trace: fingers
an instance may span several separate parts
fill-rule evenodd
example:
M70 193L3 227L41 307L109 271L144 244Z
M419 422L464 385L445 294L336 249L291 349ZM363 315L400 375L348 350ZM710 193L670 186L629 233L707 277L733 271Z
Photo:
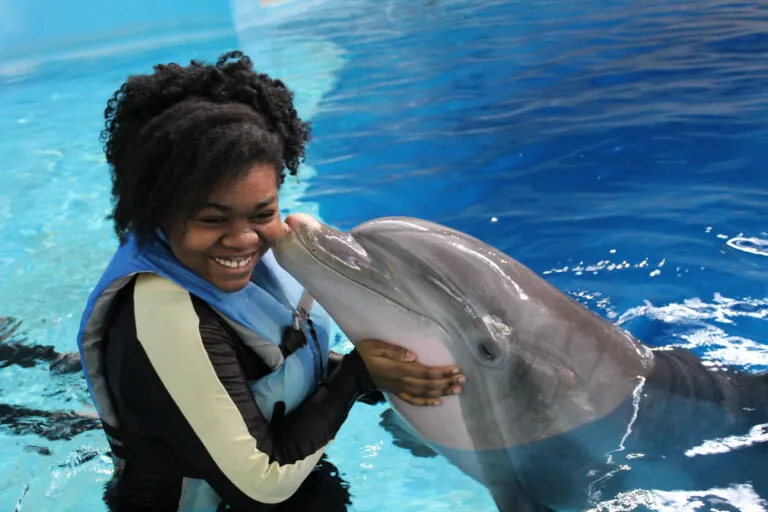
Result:
M357 342L356 347L364 361L376 384L383 391L393 393L405 402L418 406L438 405L442 403L441 397L461 394L466 378L457 366L443 366L437 367L427 366L416 361L417 357L414 353L402 347L380 340L369 339Z
M441 397L461 394L463 390L462 386L467 379L462 375L454 377L447 379L428 380L409 377L404 377L399 380L403 386L403 392L409 399L409 403L414 403L413 400L418 400L420 405L433 405L427 402L431 399L438 399Z
M416 360L416 355L404 348L391 346L390 347L374 349L373 354L379 357L384 357L395 361L408 362L412 362Z
M420 379L406 376L401 379L405 384L414 389L418 389L417 393L434 391L446 394L456 394L451 392L451 390L461 391L461 387L467 379L462 375L450 378L434 379Z
M463 390L461 386L457 385L450 386L437 389L422 385L423 386L405 385L405 392L412 396L430 398L438 398L446 396L456 395L460 394Z
M370 339L372 340L363 340L357 343L358 350L368 350L371 356L387 358L395 361L410 362L416 360L416 355L412 352L402 347L380 340Z
M463 386L466 381L466 376L460 373L458 367L430 367L415 363L410 363L399 368L400 375L399 380L404 387L403 391L412 398L436 398L458 394L463 391Z
M461 377L459 366L452 366L436 367L423 365L423 364L415 362L411 364L402 366L403 377L417 378L420 379L437 380L455 378Z
M435 398L418 398L408 393L403 392L396 395L400 398L400 399L410 404L417 406L434 406L439 405L443 402L439 399Z
M437 390L413 388L414 387L406 387L404 393L406 393L412 397L428 399L438 399L445 396L455 395L460 393L460 388L454 388Z

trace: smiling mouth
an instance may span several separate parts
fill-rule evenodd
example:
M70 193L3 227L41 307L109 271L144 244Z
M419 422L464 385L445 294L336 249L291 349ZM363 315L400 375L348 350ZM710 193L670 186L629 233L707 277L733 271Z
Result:
M240 269L244 268L248 266L254 261L256 254L254 253L246 256L232 257L228 258L218 257L212 257L213 260L220 265L229 269Z

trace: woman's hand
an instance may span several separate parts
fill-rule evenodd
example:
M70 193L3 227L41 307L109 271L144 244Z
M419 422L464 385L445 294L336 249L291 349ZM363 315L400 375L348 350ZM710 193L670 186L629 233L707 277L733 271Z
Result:
M415 354L401 347L379 340L365 340L356 344L356 349L361 356L375 384L380 391L392 393L405 401L414 405L439 405L442 401L438 398L460 393L466 377L459 373L460 369L454 366L444 367L430 367L417 362Z

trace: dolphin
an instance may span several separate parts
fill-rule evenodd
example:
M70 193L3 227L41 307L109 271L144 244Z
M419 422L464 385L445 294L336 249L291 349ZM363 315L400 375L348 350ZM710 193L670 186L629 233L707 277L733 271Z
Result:
M459 365L468 379L461 394L445 397L439 406L416 407L388 394L387 399L408 433L487 488L500 511L581 510L633 490L701 490L737 483L751 484L757 493L768 499L768 478L764 469L768 453L768 374L748 374L725 368L710 369L692 352L678 348L651 348L554 287L521 263L476 238L437 223L409 217L385 217L363 223L348 232L338 231L305 214L286 216L286 234L272 248L278 263L305 287L353 344L365 338L378 338L411 349L425 365Z

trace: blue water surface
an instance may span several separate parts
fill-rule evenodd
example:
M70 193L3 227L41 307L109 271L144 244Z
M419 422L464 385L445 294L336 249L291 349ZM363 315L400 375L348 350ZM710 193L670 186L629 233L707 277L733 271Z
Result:
M237 47L253 55L258 67L282 77L296 92L300 112L313 123L315 137L299 180L288 180L281 201L285 211L308 211L343 229L383 215L412 215L451 225L501 248L601 315L628 328L650 345L686 345L714 364L734 364L753 372L767 370L768 260L766 137L768 114L768 3L719 0L663 1L610 0L521 2L445 0L295 0L271 9L232 0L232 27L223 28L220 19L182 31L148 30L116 42L108 38L41 54L3 55L0 66L0 250L0 316L20 319L26 343L50 345L62 352L75 350L75 334L84 301L116 245L109 222L109 175L98 138L105 102L129 73L150 71L153 63L215 57ZM420 459L391 444L391 436L378 425L381 407L356 407L328 453L351 486L355 511L494 510L485 490L440 459ZM90 432L57 442L0 428L0 510L101 512L101 489L111 470L102 433ZM0 374L0 402L47 410L91 410L79 377L52 377L44 364L32 368L6 367ZM717 491L739 510L759 510L758 498L742 487ZM648 508L679 511L696 497L663 493ZM643 496L601 505L601 510L633 510Z

